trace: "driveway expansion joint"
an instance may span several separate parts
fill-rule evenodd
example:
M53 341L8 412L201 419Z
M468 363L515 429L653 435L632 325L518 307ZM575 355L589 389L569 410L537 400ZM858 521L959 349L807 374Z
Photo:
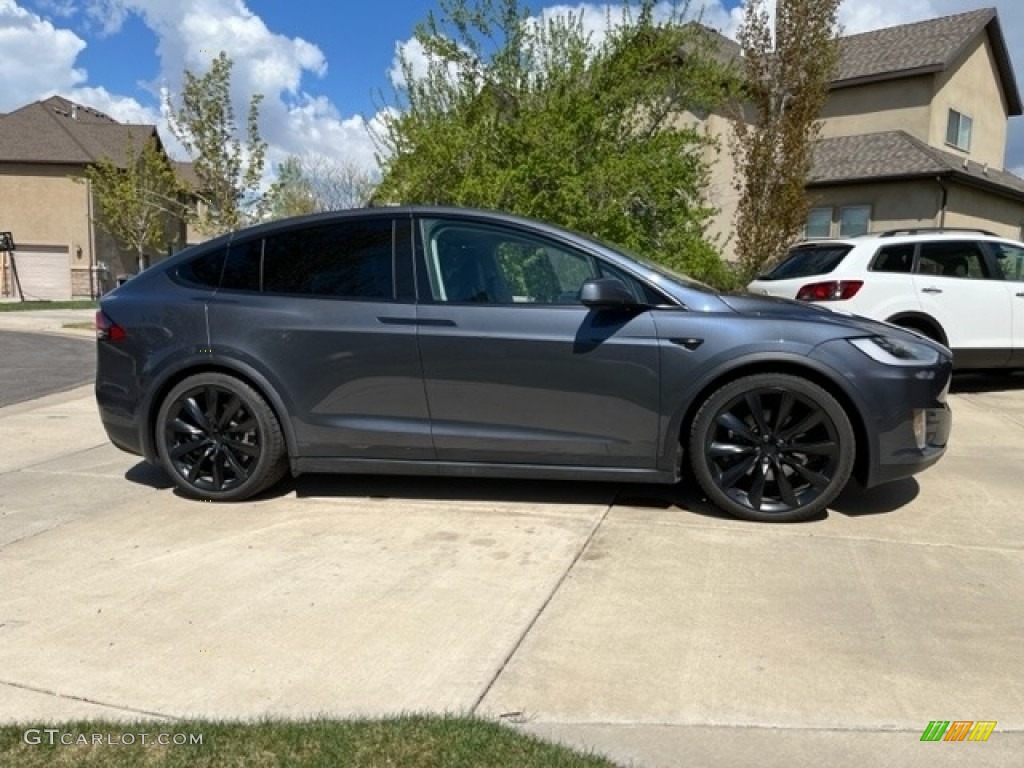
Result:
M516 640L492 676L474 701L468 712L470 716L476 715L480 706L519 650L538 621L561 588L576 565L607 518L615 503L615 497L608 504L592 526L589 532L564 571L540 606ZM507 714L518 716L519 712Z
M75 695L41 687L0 679L0 686L6 686L20 690L26 691L49 696L60 699L75 701L105 708L173 721L180 719L174 716L151 710L110 703L87 697Z

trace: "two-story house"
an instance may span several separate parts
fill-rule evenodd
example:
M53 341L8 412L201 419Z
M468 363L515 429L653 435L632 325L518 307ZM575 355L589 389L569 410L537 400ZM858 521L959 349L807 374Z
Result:
M95 223L96 202L84 173L86 166L105 158L121 163L129 146L141 147L150 137L160 141L155 125L125 125L97 110L54 96L0 116L0 230L12 233L16 250L13 257L5 252L0 260L0 295L7 297L23 296L28 299L63 299L96 297L112 287L118 276L136 272L136 256L125 251ZM181 229L179 241L185 243L184 225L179 222L168 223ZM153 260L165 254L151 254Z
M975 227L1020 240L1024 223L1024 180L1005 169L1008 118L1022 115L1022 103L996 11L990 8L843 37L839 41L839 63L822 116L820 140L816 141L807 189L811 207L804 235L809 238L852 235L900 228ZM728 237L735 220L737 196L732 184L736 169L725 145L714 160L709 198L721 211L713 227L727 256L732 254ZM725 117L714 115L705 120L706 129L722 138L732 134Z

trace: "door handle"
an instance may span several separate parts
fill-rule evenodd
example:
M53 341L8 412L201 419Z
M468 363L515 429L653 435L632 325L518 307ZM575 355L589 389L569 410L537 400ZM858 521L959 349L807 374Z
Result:
M413 318L397 317L377 316L378 322L388 325L419 326L433 326L452 327L456 326L456 322L449 319Z
M1017 292L1016 295L1016 297L1020 298L1024 298L1024 292Z
M935 294L940 294L944 291L942 289L934 287L922 288L922 293Z

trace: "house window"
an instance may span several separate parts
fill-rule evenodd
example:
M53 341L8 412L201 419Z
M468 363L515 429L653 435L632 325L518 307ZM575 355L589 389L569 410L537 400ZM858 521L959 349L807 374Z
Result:
M818 238L828 238L831 234L832 209L829 207L810 208L805 229L805 238L809 239Z
M840 208L839 222L839 233L841 237L851 237L868 233L871 213L871 207L867 205L860 205L858 206L849 206Z
M964 151L970 150L972 128L973 122L971 118L956 111L950 108L948 118L946 139L946 143Z

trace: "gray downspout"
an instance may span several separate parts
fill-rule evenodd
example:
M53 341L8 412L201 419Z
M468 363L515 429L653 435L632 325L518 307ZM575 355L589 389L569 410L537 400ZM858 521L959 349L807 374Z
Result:
M938 213L938 226L941 230L945 228L945 218L949 192L948 188L944 183L941 177L937 176L935 179L942 191L941 200Z
M96 251L96 241L94 225L93 191L90 179L86 179L87 199L87 227L89 242L89 252L90 298L94 300L98 298L101 292L101 286L99 285L98 262Z

